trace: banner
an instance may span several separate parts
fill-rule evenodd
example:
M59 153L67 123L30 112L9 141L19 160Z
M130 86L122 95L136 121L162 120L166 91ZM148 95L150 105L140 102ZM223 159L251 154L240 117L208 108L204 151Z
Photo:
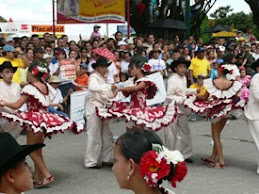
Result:
M32 26L31 24L31 32L34 33L44 33L48 32L49 33L53 33L53 25L37 25L33 24ZM58 33L64 33L65 31L65 26L63 25L55 25L55 32Z
M160 72L158 72L145 76L151 80L155 83L158 90L154 98L149 100L147 100L147 105L150 106L157 104L163 103L165 101L166 97L166 90L164 81L162 76Z
M60 70L60 78L59 76L60 81L62 81L75 80L76 78L76 70L75 65L72 61L65 59L61 61Z
M57 2L57 23L61 24L72 23L124 23L125 21L125 1L123 0L60 0L58 1Z
M85 106L85 98L88 94L88 91L76 91L78 92L73 92L70 96L70 119L78 124L84 124L85 122L84 118Z
M19 24L12 22L7 22L3 23L0 23L0 33L6 33L4 34L15 33L30 33L31 31L31 25L29 24L23 24L19 23Z

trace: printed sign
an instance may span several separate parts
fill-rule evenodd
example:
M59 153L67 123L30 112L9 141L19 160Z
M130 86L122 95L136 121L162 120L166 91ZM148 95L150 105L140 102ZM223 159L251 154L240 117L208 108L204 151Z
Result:
M70 120L71 120L79 124L84 124L85 122L84 118L85 106L85 99L88 94L88 91L76 91L78 92L73 92L70 96Z
M66 59L61 61L60 72L60 80L62 81L75 80L76 78L76 70L75 65L72 61L68 60L67 61Z
M53 25L33 25L35 24L31 25L31 29L32 33L45 33L47 32L52 33L53 31ZM65 31L65 26L63 25L55 25L55 32L60 33L64 33Z
M125 21L125 1L123 0L59 0L57 3L57 23L61 24L70 23L94 23L98 22L109 23L124 23Z

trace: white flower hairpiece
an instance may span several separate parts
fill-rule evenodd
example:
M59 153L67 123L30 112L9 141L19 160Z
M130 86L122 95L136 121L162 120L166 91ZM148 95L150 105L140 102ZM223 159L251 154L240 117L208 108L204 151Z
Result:
M48 73L48 72L47 68L42 67L38 66L37 65L38 70L42 73Z
M229 64L224 64L226 65L222 65L223 68L229 71L231 71L233 69L233 65Z

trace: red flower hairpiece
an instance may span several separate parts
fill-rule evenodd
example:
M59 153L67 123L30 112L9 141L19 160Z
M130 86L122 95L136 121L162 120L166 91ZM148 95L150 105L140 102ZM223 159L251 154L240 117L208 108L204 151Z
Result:
M146 63L142 66L142 68L141 69L145 72L150 72L152 67L150 64Z
M230 74L232 75L233 74L233 70L230 70L229 73Z
M224 68L225 69L223 65L220 65L219 67L219 71L222 72L224 72Z
M159 180L169 175L170 170L171 166L172 165L168 164L165 158L163 158L159 161L157 158L159 157L157 152L150 150L143 155L140 161L140 175L145 179L146 183L150 186L156 186L156 185L158 181Z
M39 69L36 67L35 66L32 70L32 74L35 76L37 76L39 72Z
M48 77L49 75L49 74L45 72L42 77L44 78L45 81Z
M149 186L157 186L157 184L161 184L162 180L166 180L170 181L173 187L176 187L176 182L181 182L183 179L187 174L187 168L186 164L182 155L179 151L171 151L159 144L153 144L152 147L153 150L150 150L143 154L139 164L140 166L139 170L140 174L144 179ZM174 167L173 171L171 168L173 168Z

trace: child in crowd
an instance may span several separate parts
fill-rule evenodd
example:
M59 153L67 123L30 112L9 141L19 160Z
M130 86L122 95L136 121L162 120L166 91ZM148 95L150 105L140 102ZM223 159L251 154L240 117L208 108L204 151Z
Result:
M251 78L251 76L250 75L246 75L246 71L245 67L241 66L243 67L240 67L240 75L239 82L243 83L242 84L241 93L241 98L244 99L248 100L249 96L249 90L248 88L250 84Z
M101 39L101 35L99 31L99 29L102 27L98 25L94 25L92 34L91 35L90 40L91 40L95 38Z
M15 121L20 123L21 126L23 126L27 133L27 144L43 143L46 136L50 137L53 133L62 132L66 130L71 129L78 133L84 129L76 126L76 123L72 122L65 118L48 112L47 108L55 97L55 90L49 84L42 82L42 78L48 77L48 71L46 68L40 67L36 65L30 65L28 75L28 80L30 84L26 85L22 90L20 99L16 102L12 103L2 100L0 102L0 106L6 106L12 109L18 109L25 103L27 103L28 111L19 113L6 113L4 112L0 113L0 117L7 119L11 123ZM34 152L30 155L35 165L35 176L34 174L35 187L41 187L46 185L54 181L53 177L48 170L42 155L42 151L40 148L38 151Z
M123 87L116 86L118 90L123 92L124 96L128 97L130 94L131 98L131 102L113 102L112 105L105 107L98 107L97 112L98 116L104 120L116 118L126 118L126 126L127 130L134 130L146 128L156 131L161 129L165 126L167 126L175 120L177 113L174 103L172 103L165 107L159 106L148 107L146 103L146 99L152 99L155 95L157 91L156 85L149 79L145 75L151 70L152 66L146 63L145 62L145 57L139 56L133 60L129 66L132 74L135 78L133 86Z
M107 67L112 63L108 63L106 58L102 57L99 57L96 62L91 66L96 70L90 75L89 80L88 95L86 101L85 110L85 114L87 121L87 141L85 158L84 163L84 167L93 169L100 168L98 165L99 160L102 159L102 166L111 166L110 160L112 156L113 142L113 136L109 128L107 121L102 121L96 114L96 108L104 106L109 102L109 99L114 97L115 85L107 84Z
M20 145L17 142L9 133L0 133L0 156L1 154L0 163L0 193L13 194L22 194L22 192L30 190L33 188L33 184L31 168L26 162L25 157L35 151L38 150L44 146L44 144Z
M206 89L203 83L203 80L207 78L206 77L205 75L201 73L201 75L200 73L197 77L197 83L192 84L190 87L190 88L195 89L197 89L197 97L202 98L206 93ZM196 115L195 113L191 113L193 114L188 118L192 121L196 121L197 119Z
M13 75L17 70L17 67L13 67L11 63L12 62L6 61L1 65L0 66L0 78L4 80L0 82L0 100L4 100L13 103L18 101L20 97L20 85L12 81ZM0 119L0 132L3 131L10 133L13 137L17 138L19 135L22 129L18 124L14 122L10 123L4 119ZM0 107L0 112L7 112L11 113L17 111L6 106L3 107Z
M86 63L82 63L81 62L80 67L77 77L75 81L76 89L76 91L86 90L88 87L88 82L89 78L87 74L88 69L88 65Z
M185 75L188 67L190 66L190 61L185 60L184 56L179 58L179 59L175 61L171 64L171 68L174 73L168 80L167 97L164 105L166 105L175 101L177 105L178 109L178 114L176 118L176 121L164 129L165 139L165 144L169 149L174 150L176 149L177 133L179 133L181 140L181 151L184 157L187 162L193 163L193 161L190 157L192 156L192 147L191 134L190 129L188 123L188 116L191 112L183 107L182 103L188 94L196 94L197 89L191 89L187 88L187 80Z
M64 97L63 97L59 88L58 87L61 82L58 78L57 76L52 76L49 81L49 83L56 91L55 97L54 99L51 103L48 108L48 111L51 113L53 113L64 116L65 117L69 117L67 116L69 115L64 112L64 108L62 104L66 102L69 98L70 94L74 91L71 89L69 90L67 95Z
M154 132L146 130L137 130L128 132L119 137L115 144L114 153L115 162L112 169L119 185L121 189L127 189L132 191L136 194L140 193L143 194L174 194L174 192L161 186L164 181L169 181L174 188L176 187L176 182L181 182L187 174L187 167L183 157L179 151L171 151L164 147L161 138Z

